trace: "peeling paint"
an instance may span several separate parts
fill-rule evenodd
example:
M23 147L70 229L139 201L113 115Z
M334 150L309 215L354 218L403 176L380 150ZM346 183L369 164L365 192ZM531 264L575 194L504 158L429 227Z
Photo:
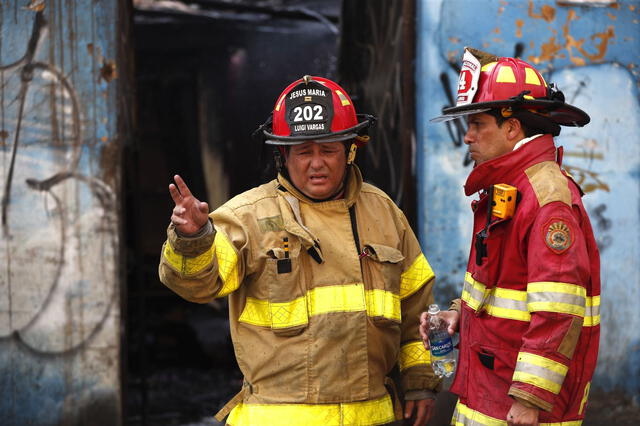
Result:
M117 78L117 74L116 65L113 61L108 61L103 64L103 65L100 70L100 75L102 79L108 83L112 81L113 79Z
M516 19L515 24L516 22L516 37L518 38L522 38L522 29L524 25L524 21L521 19Z
M543 19L547 22L552 22L555 18L556 12L555 8L546 4L542 6L540 13L534 13L534 4L533 0L529 0L529 5L528 14L530 18L537 19Z

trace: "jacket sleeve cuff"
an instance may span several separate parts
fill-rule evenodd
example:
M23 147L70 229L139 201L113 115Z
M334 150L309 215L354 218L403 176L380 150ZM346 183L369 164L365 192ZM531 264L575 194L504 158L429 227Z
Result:
M430 390L436 392L441 389L441 379L437 378L430 367L431 366L418 366L412 368L404 373L402 376L402 388L405 393L415 391Z
M529 404L530 405L548 412L551 412L553 408L552 404L542 399L535 395L518 388L512 385L509 390L508 395L513 397L525 405Z
M436 399L437 393L433 390L429 390L425 389L423 390L412 390L405 392L404 397L405 401L411 401L429 399Z
M451 302L448 310L452 310L457 312L460 313L461 309L461 300L462 299L458 298L451 301Z
M205 225L196 233L189 236L179 233L173 224L170 224L167 230L167 239L175 251L187 257L197 257L210 249L213 244L216 232L212 224L212 220L210 218Z

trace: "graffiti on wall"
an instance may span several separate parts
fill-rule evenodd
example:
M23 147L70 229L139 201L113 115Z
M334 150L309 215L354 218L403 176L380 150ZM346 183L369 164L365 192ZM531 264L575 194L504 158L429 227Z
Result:
M74 20L76 14L85 16L78 5L31 1L0 8L0 167L0 371L0 392L5 396L0 404L0 416L6 424L30 424L46 417L53 424L78 421L88 407L98 406L110 413L108 419L119 409L118 369L117 244L116 196L105 166L96 163L96 145L108 143L95 135L108 133L109 120L96 118L96 112L104 109L106 94L99 90L116 72L96 65L97 73L85 64L90 60L99 65L97 48L90 44L81 56L76 41L87 40L79 26L91 24Z
M99 179L82 174L79 169L83 145L81 121L77 95L71 82L55 65L35 59L47 35L47 23L41 11L34 14L33 27L25 52L17 62L0 66L3 78L2 129L3 142L1 151L3 164L1 210L1 220L3 243L0 249L4 261L0 267L2 304L0 323L0 337L15 336L34 350L49 352L69 351L81 345L95 330L108 313L113 297L113 284L103 278L113 274L94 260L113 255L115 199L110 187ZM88 302L93 303L91 311L99 311L95 323L69 332L59 340L51 338L51 325L40 322L39 317L61 308L50 305L64 302L68 309L86 310ZM108 283L99 295L100 302L94 299L95 288L81 288L90 275L98 282ZM90 219L83 207L76 204L78 194L93 210ZM57 292L80 296L83 301L73 302L56 295ZM70 279L76 282L65 289L61 282ZM87 245L93 235L107 235ZM44 326L47 331L44 335L36 330L36 326ZM81 259L91 255L95 256L89 264ZM79 236L80 229L88 233Z

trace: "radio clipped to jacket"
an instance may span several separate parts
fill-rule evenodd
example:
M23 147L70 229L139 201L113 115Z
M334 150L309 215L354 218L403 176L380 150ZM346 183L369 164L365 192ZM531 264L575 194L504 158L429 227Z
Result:
M516 187L506 184L497 184L493 185L492 206L491 215L503 219L507 219L513 217L516 205L518 192Z

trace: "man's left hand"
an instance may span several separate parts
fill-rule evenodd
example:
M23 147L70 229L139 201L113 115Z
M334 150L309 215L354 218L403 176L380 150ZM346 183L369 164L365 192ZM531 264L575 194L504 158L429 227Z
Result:
M410 419L415 412L415 420L412 426L425 426L431 418L435 410L435 399L427 398L428 399L416 400L409 400L405 402L405 410L404 415L405 419Z
M512 405L510 410L507 416L507 422L508 426L538 426L538 419L539 409L534 407L530 408L522 404L516 400Z

